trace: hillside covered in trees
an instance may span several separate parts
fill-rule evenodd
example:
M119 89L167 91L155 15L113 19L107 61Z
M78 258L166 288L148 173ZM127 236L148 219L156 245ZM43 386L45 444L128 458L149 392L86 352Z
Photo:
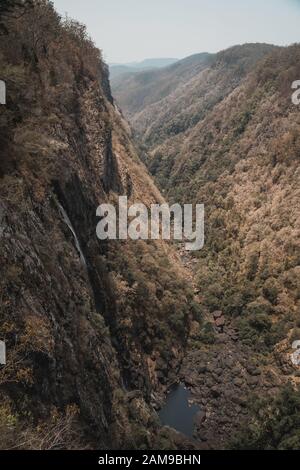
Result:
M176 64L161 71L140 74L127 78L122 82L113 79L112 86L117 102L130 122L144 160L167 199L173 202L206 204L206 247L194 256L194 279L201 296L202 315L207 318L219 311L224 325L230 326L233 341L239 348L239 357L245 355L244 361L233 355L240 367L236 384L240 388L238 408L244 398L240 418L249 405L249 413L256 417L255 407L250 406L251 397L271 391L271 396L276 397L284 382L291 382L294 388L299 386L299 367L291 365L292 341L300 339L300 237L300 175L299 168L300 146L299 130L300 118L299 107L292 103L292 83L300 77L300 45L282 48L261 44L246 44L223 51L215 55L194 56L182 62L183 71L177 76ZM299 435L295 435L291 422L299 421L299 413L294 406L278 411L282 424L276 423L276 406L283 403L281 397L265 400L274 414L269 424L275 429L273 438L262 429L264 418L248 429L247 437L243 434L241 446L295 448L299 447ZM189 381L196 391L195 398L207 402L207 396L203 396L203 388L214 374L209 365L213 361L209 346L206 352L196 338L204 335L196 332L190 355L190 364L197 362L202 378L190 368ZM217 399L207 403L216 413L223 399L224 407L229 401L219 396L228 391L221 378L215 377ZM247 364L255 362L258 369L250 380L245 375ZM221 426L230 427L229 421L242 419L223 416ZM217 433L221 423L207 420ZM264 374L274 375L271 383L264 379ZM294 417L288 418L290 412Z

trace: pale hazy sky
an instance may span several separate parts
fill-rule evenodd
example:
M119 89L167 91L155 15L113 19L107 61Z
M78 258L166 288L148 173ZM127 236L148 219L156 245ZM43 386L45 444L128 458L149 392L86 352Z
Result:
M65 13L87 25L88 31L98 47L102 49L106 61L122 63L141 60L145 58L164 57L182 58L197 52L215 52L234 45L249 42L264 42L285 45L300 41L300 0L112 0L53 0L55 7L63 15Z

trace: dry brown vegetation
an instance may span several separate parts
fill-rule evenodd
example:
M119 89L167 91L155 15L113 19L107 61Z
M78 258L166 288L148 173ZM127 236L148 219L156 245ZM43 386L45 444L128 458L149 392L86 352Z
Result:
M300 311L300 176L299 167L300 145L299 133L300 119L299 108L291 103L292 83L300 77L300 45L295 45L285 48L255 44L235 47L210 58L204 69L178 83L164 96L164 82L162 72L153 72L146 89L151 90L151 79L156 92L136 106L140 92L143 97L144 85L139 85L147 75L143 74L127 77L125 90L120 83L114 84L115 96L122 103L144 154L144 160L168 200L174 202L204 203L206 208L206 242L204 250L196 254L196 283L203 300L201 309L203 313L221 310L238 332L240 342L251 348L253 356L266 365L276 364L281 367L278 348L285 345L285 353L291 346L291 337L296 338ZM284 429L284 413L291 414L291 420L299 420L293 403L298 402L291 392L287 391L292 406L284 408L281 395L272 405L272 411L278 402L283 409L282 424L274 423L274 429L281 433L276 439L270 435L269 442L263 429L255 445L255 430L241 439L242 445L277 447L299 446L299 439L288 427ZM289 375L294 385L299 382L296 370L281 370L282 375ZM135 90L131 89L130 83L135 83ZM172 68L163 72L171 74Z
M233 48L210 59L204 70L177 87L165 98L134 112L130 106L124 110L132 114L131 122L147 151L145 161L170 201L206 203L206 247L198 256L198 285L205 298L206 306L213 311L220 307L239 322L243 339L247 342L261 343L258 348L272 348L288 331L296 321L299 313L299 197L299 109L291 103L291 84L300 73L299 66L300 47L296 45L283 49L260 45L246 45ZM159 89L160 79L159 75L154 81ZM133 76L135 84L140 76ZM257 323L261 319L261 329Z

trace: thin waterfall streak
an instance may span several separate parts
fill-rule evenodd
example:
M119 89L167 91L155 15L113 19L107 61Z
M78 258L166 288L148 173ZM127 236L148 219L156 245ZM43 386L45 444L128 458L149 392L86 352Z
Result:
M84 267L87 268L87 263L84 255L81 248L78 238L70 220L65 210L61 204L57 201L58 206L64 221L68 227L72 234L75 242L75 246L80 256L80 259Z

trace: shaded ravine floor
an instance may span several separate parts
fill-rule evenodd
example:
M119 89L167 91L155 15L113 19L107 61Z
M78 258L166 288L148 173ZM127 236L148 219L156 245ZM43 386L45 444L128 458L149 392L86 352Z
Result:
M191 392L191 400L200 407L202 412L196 420L193 437L199 444L199 448L218 449L226 448L234 437L240 425L247 425L249 418L247 405L251 397L255 394L263 395L276 394L278 388L286 379L276 364L273 357L269 357L266 364L262 362L258 354L256 354L248 347L239 342L238 332L234 330L229 319L224 317L221 311L212 314L208 313L205 320L212 323L215 334L215 343L195 345L196 333L200 325L195 321L192 326L189 343L180 373L180 380L188 386ZM193 286L196 263L184 250L180 250L181 259L188 273L189 279ZM196 300L200 302L198 289L194 286Z

